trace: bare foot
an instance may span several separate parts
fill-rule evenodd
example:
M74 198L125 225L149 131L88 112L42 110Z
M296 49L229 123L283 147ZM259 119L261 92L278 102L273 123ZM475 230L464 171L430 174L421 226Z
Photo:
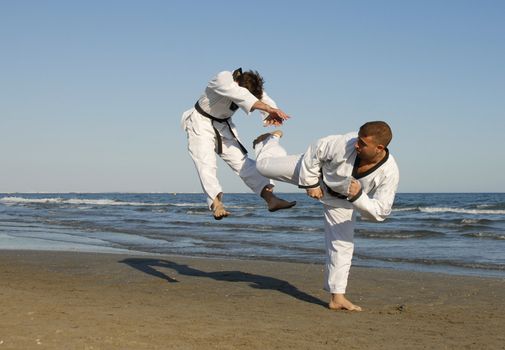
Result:
M263 141L269 137L271 136L275 136L279 138L280 138L283 136L283 132L280 130L274 130L276 131L266 133L258 136L253 142L253 148L255 148L257 144Z
M278 210L291 208L292 207L296 205L296 201L294 201L290 202L277 197L273 193L273 186L265 186L262 191L261 196L267 203L268 209L270 212L274 212Z
M223 193L219 193L214 199L211 207L213 212L214 219L216 220L220 220L225 217L226 217L231 214L225 209L223 204L221 200Z
M355 311L359 312L363 310L361 307L356 305L351 302L342 294L332 294L332 296L328 306L331 310L344 310Z

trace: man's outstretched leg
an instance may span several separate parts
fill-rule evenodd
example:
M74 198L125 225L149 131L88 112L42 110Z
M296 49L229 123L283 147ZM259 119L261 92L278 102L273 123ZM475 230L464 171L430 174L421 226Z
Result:
M258 136L253 142L253 148L256 149L256 146L261 143L266 143L264 142L271 138L275 138L279 139L283 136L283 132L280 130L274 130L276 131L265 133L263 134Z
M260 174L272 180L288 183L298 186L299 171L301 163L301 154L295 155L288 155L285 149L280 145L279 141L283 134L280 130L276 130L276 131L258 136L254 141L253 144L256 154L256 167Z
M294 206L296 202L286 201L277 197L273 192L273 185L272 181L260 174L257 169L255 160L248 157L248 155L243 153L235 139L230 137L226 137L226 132L223 137L222 150L221 157L252 191L262 197L267 204L268 210L272 212ZM223 213L223 215L214 215L221 218L230 215L224 208L219 208L221 198L219 196L216 201L217 214Z
M271 162L269 161L273 157L277 158L273 161L277 164L281 157L284 158L286 154L285 150L277 143L283 134L281 130L277 130L272 132L263 134L257 137L253 142L253 148L255 149L257 157L256 167L261 174L269 178L277 180L278 178L274 176L273 178L270 177L271 173L267 168ZM279 198L273 194L273 185L270 184L264 187L260 195L267 203L269 211L273 212L279 210L293 207L296 203L296 201L290 202ZM261 164L258 164L258 160L262 159ZM284 179L280 179L280 181L287 181ZM296 161L292 164L296 166ZM261 172L265 170L265 174Z

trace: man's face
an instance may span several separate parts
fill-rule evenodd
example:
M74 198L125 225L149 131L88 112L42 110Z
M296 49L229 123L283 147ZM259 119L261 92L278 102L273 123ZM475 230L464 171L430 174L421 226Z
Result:
M379 146L372 136L364 136L359 133L355 146L357 152L359 157L364 160L367 161L373 160L381 151L384 147Z

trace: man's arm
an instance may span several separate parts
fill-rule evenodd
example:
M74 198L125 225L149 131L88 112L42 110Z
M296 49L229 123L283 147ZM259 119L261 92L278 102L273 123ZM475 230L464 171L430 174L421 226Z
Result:
M209 83L207 87L219 95L229 98L231 100L245 112L249 114L253 109L254 104L259 100L245 88L238 85L233 79L232 73L228 71L224 71L219 73Z
M262 113L264 126L279 126L288 118L284 118L281 116L280 118L274 115L272 115L268 112L260 109L260 111L261 115ZM275 109L279 109L275 101L268 95L266 91L263 91L263 93L262 97L260 101L269 106Z
M305 189L308 196L315 199L321 199L324 194L322 189L319 185L322 163L328 160L329 152L329 146L335 136L327 136L329 137L322 138L316 141L316 142L309 146L302 159L300 168L299 185L298 187Z
M364 218L376 221L384 221L387 216L390 215L392 208L399 181L399 174L395 165L383 179L374 193L372 197L370 197L362 191L361 185L358 180L354 179L351 182L349 189L348 199Z
M258 99L252 106L251 111L257 109L265 112L268 116L264 120L265 126L280 126L285 120L290 119L288 115L280 109L273 107Z
M277 108L274 101L265 93L265 102L258 99L247 89L238 85L233 79L232 73L228 71L219 72L215 78L210 81L208 87L218 94L226 97L230 99L241 108L244 112L249 113L257 109L264 112L267 116L264 120L265 126L280 126L285 120L289 119L289 116L281 110Z

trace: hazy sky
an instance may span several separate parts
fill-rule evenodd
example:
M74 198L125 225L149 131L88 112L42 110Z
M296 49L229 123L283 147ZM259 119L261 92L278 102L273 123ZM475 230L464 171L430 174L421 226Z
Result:
M393 128L394 138L390 148L401 168L400 192L504 192L505 86L505 1L463 0L275 1L174 1L94 1L0 0L0 192L102 192L123 191L146 192L200 192L200 187L194 167L186 149L186 137L179 123L182 112L191 107L202 92L208 80L218 72L239 67L258 70L265 78L267 91L292 118L284 127L283 143L291 153L302 153L310 143L323 136L354 131L367 120L387 120ZM248 116L239 111L233 116L244 144L250 145L255 136L264 132L258 112ZM219 172L225 192L245 192L249 189L221 162ZM300 191L294 187L280 185L279 190Z

